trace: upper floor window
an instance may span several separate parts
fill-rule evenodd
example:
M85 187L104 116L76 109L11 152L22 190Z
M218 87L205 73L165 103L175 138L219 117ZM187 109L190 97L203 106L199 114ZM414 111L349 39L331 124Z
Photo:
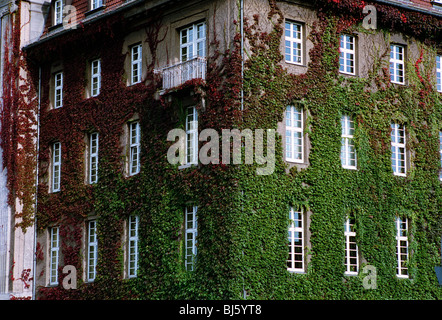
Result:
M406 169L407 171L406 162L406 143L405 126L395 123L391 124L391 155L392 167L394 175L402 176L406 176Z
M51 190L52 192L56 192L60 191L61 168L61 146L60 142L57 142L52 145L52 177Z
M142 44L138 44L131 47L131 85L141 82L142 70Z
M54 4L54 25L62 24L63 20L63 0L56 0Z
M99 8L103 6L103 0L91 0L91 10L93 10Z
M286 137L285 135L286 142L286 146L285 155L286 161L302 163L304 160L304 125L303 112L301 108L290 105L286 109L286 114L285 118L286 122Z
M182 62L193 59L197 57L206 57L206 26L204 22L200 22L202 23L194 24L181 30L180 33L180 61Z
M140 126L139 122L130 122L129 125L129 140L130 144L129 157L129 175L134 175L140 172Z
M287 267L288 271L299 272L304 272L304 215L302 211L296 211L292 208L290 208L289 215L288 241L289 253L287 263Z
M195 105L187 108L186 121L185 125L186 135L185 158L185 165L198 164L198 113Z
M197 249L196 245L197 241L196 239L198 231L197 222L197 206L187 206L185 209L185 269L190 271L194 270L194 266L196 261Z
M340 38L340 72L342 73L354 75L355 73L355 58L356 54L355 49L355 37L348 35L341 35Z
M298 23L286 21L285 24L285 61L289 63L299 64L303 64L302 52L303 48L302 47L302 25Z
M53 227L49 229L50 258L49 265L49 284L52 285L57 285L58 283L58 277L59 255L59 249L60 245L59 240L59 228L57 227Z
M63 103L63 72L59 72L54 75L54 108L58 108L62 107Z
M88 222L87 243L87 281L91 282L95 280L96 274L96 270L98 251L97 231L96 224L96 220L92 220Z
M437 55L439 56L436 56L436 79L437 91L442 92L442 57L441 55Z
M91 96L95 96L99 95L101 87L101 59L97 59L91 62Z
M354 123L352 119L346 115L341 116L341 163L343 168L350 169L356 169L357 163L356 151L354 141Z
M344 226L345 246L345 274L350 275L354 275L358 273L359 262L358 259L358 248L356 242L355 219L351 214L347 219Z
M390 45L390 79L392 83L403 84L405 83L405 47L400 45Z
M135 215L131 215L128 220L128 257L127 261L128 271L128 278L137 277L138 261L138 233L139 217Z
M89 182L90 184L97 183L98 181L98 158L99 140L99 136L97 132L93 132L95 133L90 134L89 139Z
M396 256L397 260L396 275L399 277L404 277L408 278L408 270L407 266L408 262L408 219L403 217L396 217Z

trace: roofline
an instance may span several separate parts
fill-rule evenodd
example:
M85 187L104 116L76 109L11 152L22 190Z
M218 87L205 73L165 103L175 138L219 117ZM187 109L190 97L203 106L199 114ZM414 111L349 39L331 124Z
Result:
M374 0L377 2L390 5L395 6L406 9L412 11L414 11L426 14L435 16L441 18L442 18L442 10L419 7L415 3L411 2L407 3L403 1L395 0Z

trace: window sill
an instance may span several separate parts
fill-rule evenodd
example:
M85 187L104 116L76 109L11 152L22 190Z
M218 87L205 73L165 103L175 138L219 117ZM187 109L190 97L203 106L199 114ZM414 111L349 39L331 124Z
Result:
M292 274L305 274L307 273L303 270L289 269L287 269L288 272Z
M344 276L353 276L351 277L355 276L358 276L358 272L344 272Z
M183 165L182 165L177 168L180 170L192 167L196 167L199 166L195 163L191 163Z
M85 17L88 17L100 12L105 11L103 10L107 7L104 5L101 6L97 8L93 9L92 9L84 13Z
M357 167L347 166L342 166L343 169L348 170L352 170L357 171L358 170Z

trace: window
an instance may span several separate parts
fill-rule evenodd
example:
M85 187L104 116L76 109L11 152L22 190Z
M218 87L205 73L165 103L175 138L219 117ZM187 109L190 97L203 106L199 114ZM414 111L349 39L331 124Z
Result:
M357 165L357 160L355 147L354 140L354 123L352 119L346 115L341 116L341 163L343 168L350 169L356 169Z
M345 246L345 275L357 275L359 266L358 259L358 248L356 243L355 220L352 214L346 221L344 226Z
M289 215L290 222L288 230L288 241L289 253L287 263L287 267L288 271L297 272L304 272L304 234L303 227L304 223L303 218L303 211L296 211L292 208L290 208Z
M194 270L195 261L197 253L196 241L197 235L197 206L187 206L185 210L185 268L188 272Z
M340 35L340 73L350 74L355 75L355 37L348 35Z
M439 145L440 161L441 169L439 173L439 178L442 182L442 131L439 131Z
M91 3L91 10L97 9L98 8L102 6L103 6L103 1L101 0L92 0Z
M180 62L188 61L197 57L205 57L206 35L206 27L204 22L200 22L202 23L194 24L189 27L185 28L180 31Z
M87 263L87 281L91 282L94 281L96 275L97 255L98 254L97 249L98 241L97 243L96 224L96 220L92 220L88 222L88 247L87 252L88 250Z
M391 156L393 173L399 176L406 176L406 147L405 126L395 123L391 125L391 148L392 152Z
M89 182L90 184L97 183L98 179L98 158L99 140L99 136L97 132L90 134L89 141Z
M101 87L101 61L102 60L98 59L91 62L91 96L95 96L99 95Z
M52 192L56 192L60 191L61 168L61 143L57 142L53 144L52 151Z
M128 223L128 278L132 278L137 276L138 262L138 234L139 216L130 215Z
M131 49L131 85L141 82L142 66L142 46L143 45L139 44L134 46Z
M186 135L186 154L185 161L186 165L198 164L198 115L197 110L195 106L187 107L186 121L185 125Z
M62 107L63 101L63 73L61 72L59 72L54 75L55 84L54 91L54 108L58 108Z
M436 79L437 91L442 92L442 56L440 55L439 54L436 58Z
M140 172L140 167L140 127L139 122L133 122L129 124L130 145L129 164L129 175L134 175Z
M57 227L51 227L50 230L50 266L49 271L50 277L49 284L52 285L57 285L58 283L58 277L59 255L59 228Z
M391 45L390 58L390 78L391 82L399 84L404 84L405 82L404 67L404 61L405 47L400 45Z
M303 64L302 57L302 25L298 23L291 22L285 21L285 61L289 63L298 64Z
M302 163L304 160L304 139L303 135L304 127L303 114L302 109L294 106L287 106L286 111L286 149L285 153L286 155L286 160L290 162L295 162Z
M54 25L62 24L63 16L63 0L56 0L54 4Z
M404 277L408 278L408 271L407 267L408 257L408 218L396 217L396 254L397 260L396 275L399 277Z

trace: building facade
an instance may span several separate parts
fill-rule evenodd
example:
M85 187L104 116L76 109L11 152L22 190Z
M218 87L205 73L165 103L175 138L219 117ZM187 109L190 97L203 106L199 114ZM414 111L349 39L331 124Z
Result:
M41 38L25 47L28 69L39 103L36 268L33 272L37 298L46 299L381 299L433 299L442 297L434 267L440 264L441 216L441 59L442 10L438 1L344 1L275 1L271 0L155 1L54 1L50 5ZM264 135L264 154L259 155L258 131ZM234 128L244 134L244 142L235 139ZM234 137L216 148L224 139L224 132ZM254 154L253 161L247 162L248 151ZM252 132L253 146L245 132Z

